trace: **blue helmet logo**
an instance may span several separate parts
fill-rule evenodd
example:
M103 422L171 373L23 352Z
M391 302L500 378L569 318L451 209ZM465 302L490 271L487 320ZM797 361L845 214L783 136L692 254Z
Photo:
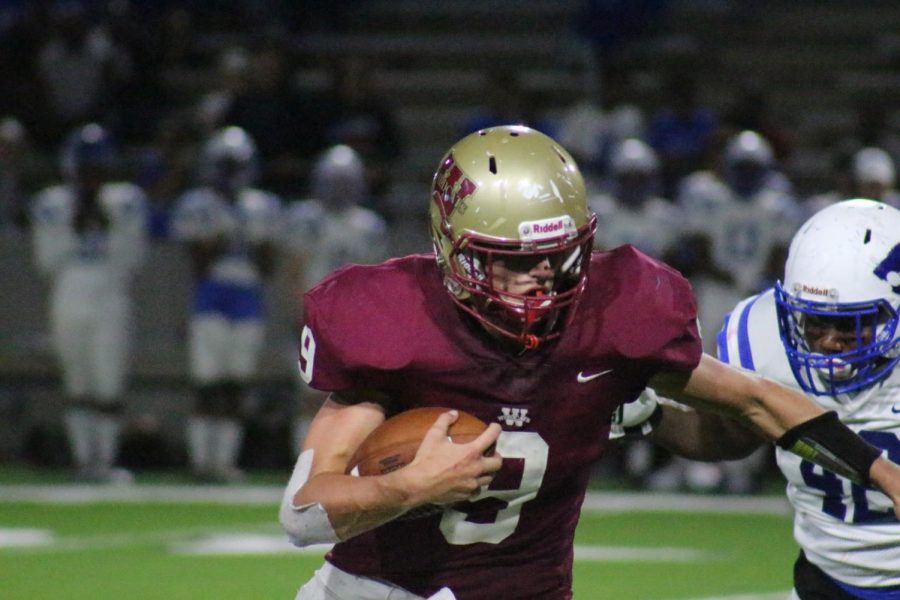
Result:
M875 268L874 273L878 278L883 280L892 286L892 291L896 294L900 294L900 244L896 244L891 250L886 258Z

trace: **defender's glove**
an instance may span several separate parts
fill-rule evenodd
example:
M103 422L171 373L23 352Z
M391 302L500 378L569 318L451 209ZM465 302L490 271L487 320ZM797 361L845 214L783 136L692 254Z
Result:
M639 397L634 401L619 406L612 416L609 440L627 439L638 439L649 434L662 417L662 408L657 395L651 388L645 388Z

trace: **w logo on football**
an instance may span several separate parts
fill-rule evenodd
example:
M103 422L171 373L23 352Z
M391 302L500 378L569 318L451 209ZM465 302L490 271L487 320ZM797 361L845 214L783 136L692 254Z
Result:
M892 286L893 293L900 294L900 244L896 244L892 249L886 258L875 268L874 273L878 278L883 280Z

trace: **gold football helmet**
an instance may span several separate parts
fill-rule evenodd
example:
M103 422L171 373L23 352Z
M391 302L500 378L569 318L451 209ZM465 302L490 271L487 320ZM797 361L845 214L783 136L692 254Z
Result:
M584 289L596 220L587 206L585 188L578 166L570 154L550 137L524 126L501 126L474 132L456 143L441 160L433 179L430 211L434 249L448 291L459 306L493 331L518 341L526 348L533 348L543 341L558 336L565 320L564 315ZM495 261L521 265L547 260L552 272L549 289L518 294L498 291L494 286L493 267Z

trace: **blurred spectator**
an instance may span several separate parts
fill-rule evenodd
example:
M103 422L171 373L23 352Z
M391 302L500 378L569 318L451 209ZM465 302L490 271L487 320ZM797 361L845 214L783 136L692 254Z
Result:
M900 136L891 123L890 114L895 107L894 103L885 103L867 98L857 106L855 127L850 138L860 147L878 147L887 152L895 163L900 159Z
M204 12L195 5L190 8L174 3L161 15L156 47L154 51L157 64L162 73L163 80L176 85L185 73L189 76L197 68L205 65L203 52L197 47L197 33L209 31L202 19L197 17Z
M242 46L224 49L219 56L216 68L216 86L211 90L202 96L196 108L196 119L204 135L208 135L219 128L228 124L224 122L235 101L245 91L250 75L250 55Z
M376 263L386 259L389 254L387 246L388 234L385 221L379 214L365 207L368 194L365 166L358 153L348 146L338 145L327 150L318 157L311 174L311 198L290 203L286 213L284 236L286 249L290 257L290 278L300 290L306 291L337 268L353 263L359 264ZM323 394L301 383L301 411L295 430L295 448L298 452L308 426L324 398Z
M394 164L404 151L404 145L396 120L394 107L373 88L372 76L374 69L373 65L364 59L355 58L342 61L336 67L333 94L328 100L332 111L326 133L328 145L343 144L354 149L360 156L366 168L370 198L369 207L384 213L380 202L388 192L392 183L391 175Z
M855 145L849 140L843 140L833 151L828 170L830 189L812 194L802 202L801 207L806 218L825 207L848 198L852 198L855 194L855 187L853 175L853 160L856 150Z
M810 215L830 205L845 199L854 197L867 198L880 201L900 208L900 193L895 189L896 179L895 164L890 155L879 147L864 147L852 153L846 152L838 154L836 160L841 161L834 166L834 175L838 180L836 189L812 196L803 203L804 214Z
M667 82L663 91L669 105L656 112L651 119L647 134L647 141L660 156L664 195L674 197L676 183L690 173L706 167L711 151L711 143L718 124L717 118L713 111L699 103L697 83L690 74L673 75Z
M325 146L325 125L328 121L322 99L297 89L292 82L293 68L288 52L276 41L268 41L253 50L250 57L249 78L245 85L232 99L229 110L224 114L223 124L238 126L245 130L259 146L260 186L283 195L295 194L305 186L305 178L311 157Z
M39 166L26 130L18 119L11 117L0 119L0 231L7 231L11 228L22 230L26 229L29 223L28 212L28 199L35 189Z
M597 230L594 244L600 249L609 249L628 243L659 259L677 235L680 228L681 212L671 201L660 197L659 164L655 152L641 140L630 138L620 143L613 153L610 162L611 180L606 193L591 196L589 200L590 207L597 215Z
M60 361L67 404L64 419L78 476L87 481L130 481L130 473L114 468L117 455L129 354L131 301L128 289L130 280L146 255L144 193L136 185L109 179L119 157L111 133L95 123L75 129L63 145L60 162L65 181L42 191L35 198L32 209L34 244L37 266L50 282L50 326L55 350Z
M775 160L782 165L790 158L794 143L793 134L788 127L784 124L774 115L768 95L762 85L758 83L748 83L739 90L736 100L725 113L722 120L722 126L728 131L729 136L746 130L755 131L762 135L771 146Z
M78 2L67 2L54 5L52 27L49 35L37 54L36 73L42 89L42 98L48 108L43 130L36 130L47 142L55 143L57 131L65 131L77 124L90 120L110 120L109 113L117 108L113 103L114 93L131 75L131 58L125 49L116 45L105 27L91 22L85 8Z
M894 162L890 155L883 149L875 147L867 147L859 150L853 157L852 170L855 187L854 196L876 200L889 204L900 209L900 194L895 190L896 175Z
M728 140L721 159L721 179L709 171L698 171L685 178L680 184L678 201L686 213L685 235L674 244L666 259L690 279L697 299L699 323L705 350L716 355L716 337L724 317L741 298L762 291L780 274L781 258L802 217L799 205L790 192L792 185L779 170L770 144L755 131L738 132ZM718 463L702 463L676 457L664 467L646 476L646 486L656 490L671 490L685 488L695 491L721 491L743 495L756 491L768 454L763 448L743 460Z
M706 233L712 244L712 256L717 265L734 276L739 298L759 291L760 279L769 253L773 245L789 241L800 221L802 215L798 203L790 192L791 186L787 179L777 168L770 145L757 132L745 131L734 136L728 141L722 157L722 179L706 171L693 174L682 182L677 200L685 212L687 231Z
M194 272L194 293L190 326L190 371L196 387L196 403L187 424L188 451L193 472L202 481L231 482L243 476L236 465L243 437L242 411L245 393L257 373L259 357L264 340L266 318L263 282L274 272L281 208L280 198L270 193L250 186L255 181L258 156L255 143L245 130L235 127L228 127L214 133L205 143L200 160L201 185L187 191L177 203L172 219L172 234L187 245Z
M556 137L564 147L568 148L578 162L586 181L589 193L595 190L600 176L607 170L610 155L626 138L642 138L645 127L643 111L630 100L629 77L626 70L606 68L602 77L587 67L579 76L583 80L580 86L584 94L563 111L559 118Z

